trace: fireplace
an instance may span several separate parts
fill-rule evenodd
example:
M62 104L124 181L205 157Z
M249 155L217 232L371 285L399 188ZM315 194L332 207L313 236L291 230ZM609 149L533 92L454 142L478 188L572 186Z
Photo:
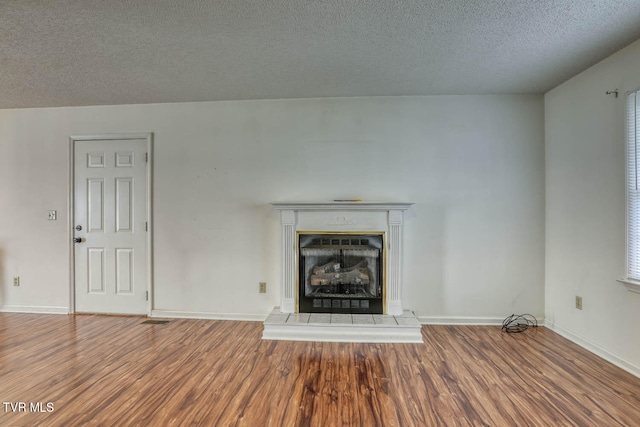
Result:
M405 202L335 202L273 202L274 208L280 211L281 237L281 305L279 309L282 313L318 312L356 314L361 313L403 315L402 240L404 222L403 213L413 204Z
M298 246L298 312L303 313L320 313L383 314L384 276L384 233L315 233L297 232Z

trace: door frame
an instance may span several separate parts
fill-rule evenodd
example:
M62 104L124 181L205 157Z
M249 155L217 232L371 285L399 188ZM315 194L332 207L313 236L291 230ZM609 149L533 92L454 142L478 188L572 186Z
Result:
M146 289L148 293L147 304L147 316L151 316L153 308L153 211L153 180L153 132L146 133L125 133L101 134L73 135L69 137L69 175L68 198L68 221L67 230L69 254L69 314L74 314L76 310L75 303L75 246L73 242L74 235L75 197L75 152L76 142L102 140L108 141L135 140L142 139L146 140L147 159L146 164L146 202L145 200L147 222L146 245L146 274L147 280Z

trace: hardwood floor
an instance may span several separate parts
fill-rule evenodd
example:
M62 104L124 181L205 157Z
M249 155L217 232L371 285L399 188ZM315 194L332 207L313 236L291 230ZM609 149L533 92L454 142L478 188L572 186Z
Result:
M0 425L5 426L304 426L566 426L637 426L640 421L640 380L544 328L531 329L523 334L505 335L498 327L468 326L422 326L425 344L362 344L261 341L262 323L180 319L163 325L141 324L144 318L132 317L36 315L0 313Z

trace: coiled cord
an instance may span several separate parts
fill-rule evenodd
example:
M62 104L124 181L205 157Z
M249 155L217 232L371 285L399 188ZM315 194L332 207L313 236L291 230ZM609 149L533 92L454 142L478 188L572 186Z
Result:
M536 318L532 315L528 314L517 315L513 314L506 318L502 323L502 330L508 333L520 333L525 331L530 327L536 327L538 326Z

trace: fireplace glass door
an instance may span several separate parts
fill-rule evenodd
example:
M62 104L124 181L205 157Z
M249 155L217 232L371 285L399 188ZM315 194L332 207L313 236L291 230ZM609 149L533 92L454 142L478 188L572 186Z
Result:
M383 234L298 234L298 236L299 260L299 312L344 313L360 313L383 314Z

